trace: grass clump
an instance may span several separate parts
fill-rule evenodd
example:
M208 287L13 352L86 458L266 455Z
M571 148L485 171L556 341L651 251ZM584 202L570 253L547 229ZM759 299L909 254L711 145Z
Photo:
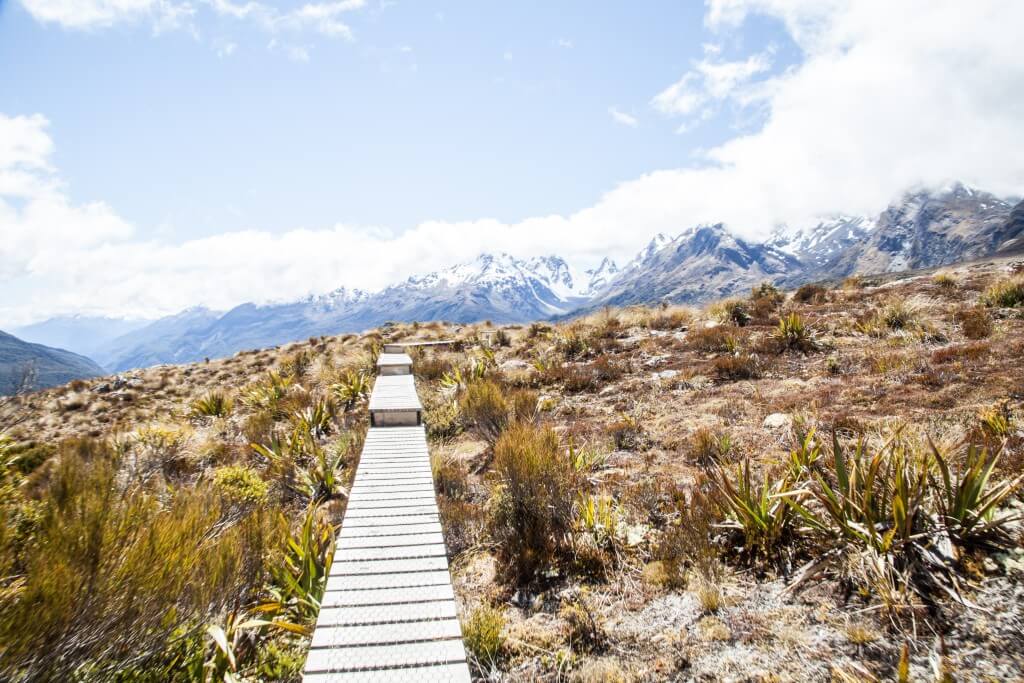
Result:
M216 391L212 391L197 399L191 405L191 414L196 417L225 417L231 413L233 408L233 401L222 392Z
M737 352L718 356L713 359L712 364L718 377L725 380L755 379L761 375L761 363L757 355L744 351Z
M702 327L690 330L687 334L686 340L689 347L695 350L707 352L732 352L739 348L734 327L721 325L716 325L711 327Z
M1012 278L1006 278L994 283L985 290L981 298L982 303L988 307L1011 308L1024 305L1024 277L1017 276Z
M568 550L567 537L572 528L575 491L575 472L561 447L557 436L551 429L523 423L515 423L508 428L495 443L492 468L494 484L490 506L490 532L496 543L500 566L504 567L510 578L524 584L558 561Z
M481 670L487 670L496 664L502 652L504 644L504 631L507 621L503 613L500 609L486 605L481 605L474 609L463 624L463 639L466 646Z
M490 443L494 443L509 423L512 409L505 397L504 392L494 381L484 379L469 383L459 403L464 422L478 437Z
M706 464L710 464L719 462L726 458L732 449L732 439L728 433L719 433L706 426L702 426L693 433L689 440L689 449L691 457L694 461Z
M805 284L798 288L794 293L793 298L796 302L803 303L810 303L817 304L825 302L828 296L828 291L825 287L815 284Z

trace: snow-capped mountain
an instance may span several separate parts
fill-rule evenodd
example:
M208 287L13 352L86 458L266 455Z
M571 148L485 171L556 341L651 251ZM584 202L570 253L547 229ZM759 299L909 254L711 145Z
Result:
M118 339L102 362L115 371L160 362L184 362L228 355L242 349L263 347L314 336L367 329L390 321L439 320L466 322L488 319L501 323L532 321L567 314L587 302L590 296L619 272L615 264L607 258L596 268L581 274L557 256L534 257L522 260L503 254L481 254L477 259L424 275L412 276L403 282L373 293L345 288L291 302L268 304L243 304L223 314L197 316L194 324L179 328L183 313Z
M748 242L733 235L721 224L700 226L685 231L672 240L659 235L592 301L591 305L623 305L658 302L691 303L723 297L766 280L779 280L800 267L800 262L792 255L771 245Z
M767 245L796 257L803 265L803 269L818 270L827 268L828 264L850 248L863 242L875 229L877 221L869 217L840 215L819 222L812 226L796 227L781 225L768 237Z
M223 314L200 308L173 315L112 340L95 359L114 370L165 362L185 362L228 355L243 349L265 347L314 336L365 330L389 321L438 320L465 322L484 320L507 323L564 317L601 306L664 302L700 303L739 293L767 280L789 288L813 280L841 278L855 272L870 273L935 266L990 255L1024 251L1024 202L1015 206L990 194L958 184L936 191L916 191L905 194L874 217L837 215L807 226L780 227L761 242L741 238L721 224L690 226L674 237L658 233L623 269L607 258L598 266L580 273L558 255L518 259L506 254L483 254L473 260L428 274L416 275L377 292L345 288L291 302L240 305Z

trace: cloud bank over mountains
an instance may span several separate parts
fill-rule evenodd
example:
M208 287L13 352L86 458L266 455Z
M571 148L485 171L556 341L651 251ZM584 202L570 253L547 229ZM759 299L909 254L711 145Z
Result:
M570 214L535 216L512 224L489 218L460 222L430 219L406 229L356 225L294 227L279 232L237 231L181 242L145 240L105 202L73 203L52 159L56 145L44 114L0 115L0 287L14 294L0 301L0 324L22 324L57 314L160 315L198 304L224 309L241 302L289 299L345 285L371 289L472 258L482 252L506 251L522 258L556 252L585 267L608 255L624 261L655 233L673 234L690 225L720 221L747 238L765 237L777 224L808 225L827 212L869 213L911 187L939 187L957 180L1007 196L1024 194L1024 161L1015 144L1024 131L1024 60L1019 59L1017 27L1024 24L1024 4L987 1L971 3L910 0L898 3L865 1L710 0L705 19L710 40L703 59L643 103L674 129L695 125L724 106L760 111L763 124L704 151L687 167L653 171L611 189L594 204ZM801 63L770 76L771 48L760 45L741 61L723 61L715 49L755 13L780 22L803 54ZM93 27L103 27L116 12L148 12L165 4L139 0L91 0L87 3L23 0L38 18L74 26L69 9L94 8ZM309 13L306 21L338 19L338 12ZM209 5L238 10L251 6L218 1Z

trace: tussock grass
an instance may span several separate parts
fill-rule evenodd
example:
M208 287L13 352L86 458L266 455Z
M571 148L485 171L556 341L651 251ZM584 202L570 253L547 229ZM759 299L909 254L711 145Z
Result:
M1017 276L1000 280L988 287L982 295L981 300L984 305L991 307L1011 308L1024 305L1024 277Z
M572 527L576 477L572 465L560 446L558 436L548 428L515 422L495 442L493 464L494 488L490 505L490 532L497 545L499 564L511 578L520 582L527 582L565 556L569 550L566 539Z

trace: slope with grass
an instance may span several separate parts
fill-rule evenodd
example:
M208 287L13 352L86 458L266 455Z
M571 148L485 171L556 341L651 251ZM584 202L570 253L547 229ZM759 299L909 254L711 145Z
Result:
M0 425L12 424L3 473L5 599L0 602L0 664L6 677L38 675L45 662L62 662L97 681L116 670L161 681L175 665L182 681L234 672L255 679L296 680L330 548L328 526L344 504L337 497L358 452L369 352L385 340L455 338L458 349L421 351L414 363L433 456L433 474L465 640L477 676L513 680L900 680L1017 680L1024 671L1019 624L1024 623L1021 476L1024 471L1024 262L1002 259L925 272L898 273L782 292L769 285L701 309L668 306L610 309L555 325L396 325L364 335L323 338L206 363L156 368L39 392L0 408ZM139 528L161 522L160 544L182 549L160 577L132 569ZM101 507L92 497L71 496L87 505L60 507L69 481L93 482L71 491L131 490L109 517L73 515ZM75 563L83 530L98 528L119 542L91 552L101 563ZM61 588L94 580L93 566L121 568L87 602ZM118 597L146 585L162 597L133 604L129 621ZM210 574L199 590L184 590L176 578L186 565ZM53 616L25 630L23 610L45 599ZM80 438L108 456L82 455ZM83 474L79 462L110 463ZM265 558L236 568L238 556ZM173 624L156 620L173 605ZM187 550L202 540L202 561ZM39 659L43 644L60 658Z

